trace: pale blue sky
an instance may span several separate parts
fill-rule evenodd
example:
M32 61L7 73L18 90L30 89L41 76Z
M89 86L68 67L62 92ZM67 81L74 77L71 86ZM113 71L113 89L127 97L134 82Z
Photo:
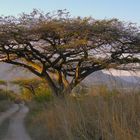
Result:
M60 9L65 9L65 8L70 12L72 16L91 16L98 19L109 18L114 18L112 17L118 18L125 21L129 21L140 24L140 0L0 0L0 15L17 15L22 12L23 12L29 13L34 8L36 8L45 11L45 12L52 11Z

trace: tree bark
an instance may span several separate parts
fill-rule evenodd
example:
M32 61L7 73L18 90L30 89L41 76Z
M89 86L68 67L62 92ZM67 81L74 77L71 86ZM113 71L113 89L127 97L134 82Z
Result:
M51 90L54 95L59 96L59 90L57 86L56 86L51 78L47 72L46 72L40 76L41 78L46 80L48 85L49 85L49 86Z

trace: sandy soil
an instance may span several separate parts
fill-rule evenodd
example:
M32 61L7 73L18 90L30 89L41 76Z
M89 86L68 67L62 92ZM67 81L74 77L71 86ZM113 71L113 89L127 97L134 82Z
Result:
M31 140L31 139L27 132L26 131L24 123L24 119L26 116L29 110L28 107L27 108L24 104L21 104L17 105L13 105L13 107L2 115L5 117L0 117L0 121L2 124L2 121L9 117L10 120L8 128L8 131L6 135L3 140Z

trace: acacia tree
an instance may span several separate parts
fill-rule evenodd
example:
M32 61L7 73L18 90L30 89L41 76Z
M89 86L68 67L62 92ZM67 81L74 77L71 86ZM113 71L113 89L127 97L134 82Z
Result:
M46 80L48 84L54 93L58 95L69 92L86 77L92 73L103 69L116 68L120 67L129 63L132 64L132 63L139 64L140 60L139 58L140 48L140 34L139 29L132 24L126 24L116 19L106 20L95 20L92 18L71 18L67 12L60 10L56 13L52 14L49 13L45 14L35 10L29 14L22 14L19 18L11 17L0 17L0 60L7 63L23 67L29 70L36 75Z

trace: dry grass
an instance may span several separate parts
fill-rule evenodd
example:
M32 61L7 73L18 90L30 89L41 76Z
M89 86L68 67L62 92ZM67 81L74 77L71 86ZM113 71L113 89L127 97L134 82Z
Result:
M27 120L29 131L35 140L93 140L140 140L140 93L126 94L120 94L115 91L115 93L109 93L103 89L99 94L91 94L87 96L77 97L69 97L65 99L54 99L53 101L41 106L41 105L32 104L31 111L29 115Z

